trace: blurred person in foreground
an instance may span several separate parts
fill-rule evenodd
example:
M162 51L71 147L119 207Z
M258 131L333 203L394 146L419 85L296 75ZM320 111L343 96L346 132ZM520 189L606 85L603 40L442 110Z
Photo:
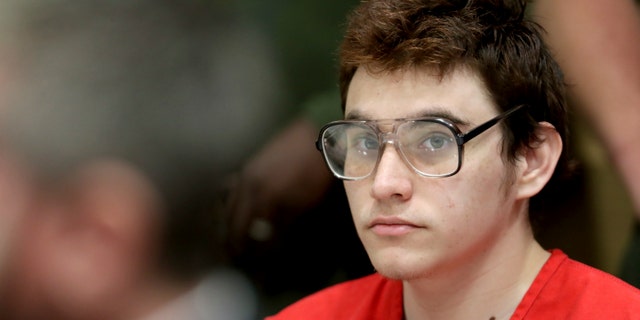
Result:
M234 17L228 6L191 1L97 1L89 3L62 1L5 1L0 7L3 16L2 37L4 92L0 115L3 160L14 154L25 173L18 176L29 196L22 220L15 229L15 241L11 243L0 288L0 313L3 319L252 319L257 311L254 293L244 277L226 268L217 243L219 232L213 188L250 146L246 138L266 130L273 108L264 105L275 102L269 51L259 32ZM16 171L1 170L3 183ZM2 202L2 210L10 209L8 202ZM254 80L259 74L266 83Z
M559 250L544 250L534 237L529 207L551 179L561 178L569 169L566 151L566 109L562 74L543 42L538 26L524 18L525 1L404 1L376 0L363 2L351 16L340 52L340 82L345 120L329 123L320 132L317 144L333 174L343 180L356 228L377 274L334 286L304 299L283 310L272 319L583 319L587 318L634 319L640 312L640 291L617 278L571 259Z
M640 288L640 165L640 149L637 145L640 135L637 125L640 121L640 14L637 1L613 0L566 0L562 1L546 0L536 0L534 4L532 17L548 31L545 38L565 73L566 81L569 85L569 92L574 99L576 110L585 114L590 124L594 127L607 150L612 162L620 175L629 193L633 212L635 213L635 222L620 276ZM604 211L605 219L612 219L610 212ZM610 186L599 183L594 188L606 188Z

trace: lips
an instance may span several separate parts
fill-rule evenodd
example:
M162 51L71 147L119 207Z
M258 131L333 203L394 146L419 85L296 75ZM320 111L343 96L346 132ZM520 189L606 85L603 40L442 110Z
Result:
M422 227L412 222L396 217L380 217L373 220L369 225L369 229L374 233L380 236L400 236L405 235Z

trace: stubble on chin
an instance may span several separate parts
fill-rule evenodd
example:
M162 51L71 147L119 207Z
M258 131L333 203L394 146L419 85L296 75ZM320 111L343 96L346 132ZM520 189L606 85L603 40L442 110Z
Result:
M430 268L415 261L403 261L403 259L396 257L378 257L371 260L376 272L388 279L404 281L408 281L427 278L431 276L433 272Z

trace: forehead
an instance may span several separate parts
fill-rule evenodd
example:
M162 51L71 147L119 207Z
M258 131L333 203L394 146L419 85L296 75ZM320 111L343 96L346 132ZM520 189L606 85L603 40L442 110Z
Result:
M345 116L349 118L354 118L372 120L410 118L426 116L444 116L449 115L467 122L472 123L483 121L496 114L497 110L483 83L475 73L466 69L459 68L444 77L439 77L433 70L416 68L380 73L371 73L366 68L360 67L356 72L350 85L346 101Z

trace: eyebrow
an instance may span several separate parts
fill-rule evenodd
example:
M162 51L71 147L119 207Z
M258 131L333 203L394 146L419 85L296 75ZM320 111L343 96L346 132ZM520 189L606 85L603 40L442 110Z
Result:
M459 117L455 115L448 110L444 108L440 107L434 107L429 110L423 111L404 118L408 119L431 118L443 118L448 120L459 126L465 126L470 124L470 122ZM344 120L373 120L372 117L360 111L355 110L347 113Z

